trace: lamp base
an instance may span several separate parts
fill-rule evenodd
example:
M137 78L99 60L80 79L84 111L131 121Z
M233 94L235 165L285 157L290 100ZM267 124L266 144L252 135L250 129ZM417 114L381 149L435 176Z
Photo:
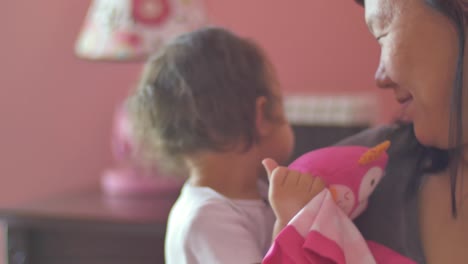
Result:
M113 196L127 196L125 197L134 196L164 196L178 194L183 184L183 179L177 179L155 175L142 175L131 168L118 168L116 169L109 169L103 172L101 176L101 187L105 194Z

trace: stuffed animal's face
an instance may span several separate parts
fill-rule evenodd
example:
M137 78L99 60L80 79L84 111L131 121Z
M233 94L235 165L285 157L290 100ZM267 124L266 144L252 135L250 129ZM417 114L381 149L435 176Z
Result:
M368 198L375 189L382 178L384 173L383 168L376 166L369 169L363 176L359 186L357 190L354 190L349 187L345 185L339 184L335 184L329 185L329 189L339 207L343 209L343 211L353 219L363 212L366 209L367 205ZM352 175L355 176L360 176L358 175Z
M360 146L341 146L325 148L312 151L301 156L292 163L289 168L303 172L307 172L316 177L320 177L326 182L329 189L338 205L342 208L344 212L352 218L356 217L366 209L369 197L383 177L388 158L386 151L391 143L385 142L373 148L368 148Z

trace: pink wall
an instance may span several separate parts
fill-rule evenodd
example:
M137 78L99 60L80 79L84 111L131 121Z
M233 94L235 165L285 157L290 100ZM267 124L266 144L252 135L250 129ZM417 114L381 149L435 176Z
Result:
M377 47L371 40L370 36L365 29L362 10L350 0L292 1L273 1L265 0L247 1L217 1L213 0L208 2L208 7L214 21L233 29L241 34L249 36L258 41L267 51L278 69L284 88L289 91L306 91L317 90L329 92L340 91L353 91L357 89L368 89L373 87L371 72L376 63Z
M373 78L375 69L378 63L379 49L378 44L367 30L364 20L364 14L363 9L356 5L353 0L324 0L312 1L308 0L292 1L248 0L228 1L208 0L207 5L212 20L218 24L228 27L243 35L251 37L264 47L277 69L285 91L294 93L311 92L333 93L338 92L355 92L359 91L376 93L380 101L384 103L385 107L382 111L382 122L390 119L393 115L396 106L392 96L376 89Z
M12 204L97 183L99 172L111 163L108 141L113 107L124 96L137 75L140 64L112 64L87 62L76 59L72 52L75 39L89 3L85 1L44 0L40 1L5 1L0 10L0 28L2 43L0 51L0 131L0 205ZM252 37L264 47L276 65L285 90L292 92L304 92L375 91L372 77L378 54L377 46L366 31L363 21L363 12L349 0L295 1L245 0L228 1L222 0L207 0L207 8L214 23L228 27L241 34Z
M138 65L93 63L78 60L72 54L74 42L89 2L81 0L74 1L52 0L43 1L5 1L0 11L0 28L2 42L0 52L0 126L1 130L0 145L0 205L22 202L35 197L42 197L53 192L63 192L96 182L99 171L111 160L108 148L108 136L112 110L116 101L124 95L139 69Z

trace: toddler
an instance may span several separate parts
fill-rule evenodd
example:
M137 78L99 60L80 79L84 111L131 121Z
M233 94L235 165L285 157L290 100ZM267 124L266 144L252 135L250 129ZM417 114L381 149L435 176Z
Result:
M139 85L135 92L129 99L128 106L133 126L138 140L142 146L163 158L187 169L187 180L169 216L165 245L166 264L205 263L260 263L270 246L275 217L267 200L268 187L265 183L266 174L260 162L267 157L272 157L281 164L287 162L293 149L293 133L284 115L281 91L271 65L261 49L251 41L237 36L222 28L208 27L178 37L147 63Z

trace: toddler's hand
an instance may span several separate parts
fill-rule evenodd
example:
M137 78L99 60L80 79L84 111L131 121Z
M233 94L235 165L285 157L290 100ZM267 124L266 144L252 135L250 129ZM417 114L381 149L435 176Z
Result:
M325 188L325 183L322 179L313 176L307 173L303 173L280 166L272 159L265 159L262 163L266 169L270 183L269 188L269 200L277 219L275 231L278 232L287 225L287 224L307 203Z

